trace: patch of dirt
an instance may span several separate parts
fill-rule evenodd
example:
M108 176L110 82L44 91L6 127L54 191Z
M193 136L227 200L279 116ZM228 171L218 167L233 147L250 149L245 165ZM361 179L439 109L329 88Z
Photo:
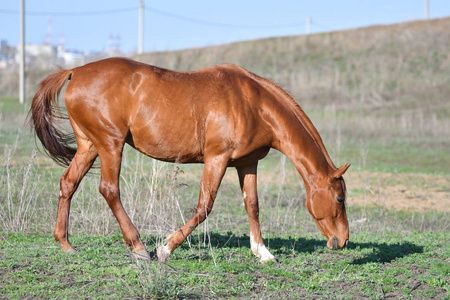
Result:
M431 211L446 212L450 212L450 175L438 175L407 173L395 173L360 171L353 171L350 169L344 176L346 183L348 194L347 201L349 205L373 206L377 206L400 210L411 210L419 212ZM261 186L266 182L272 183L277 182L284 185L304 185L297 172L291 168L281 171L277 168L270 172L260 172L259 185Z
M351 205L372 205L385 207L387 208L411 210L422 212L432 210L440 212L450 212L450 176L446 175L413 174L411 173L389 173L362 171L354 171L344 175L348 192L348 203Z
M396 173L361 171L353 171L351 167L344 176L346 183L348 195L347 201L349 205L377 206L400 210L411 210L419 212L431 211L446 212L450 212L450 175L439 175L408 173ZM261 197L261 192L265 185L269 184L273 185L298 186L298 190L303 189L303 183L297 171L292 167L281 167L281 163L275 169L270 171L264 170L258 170L258 189ZM224 184L228 184L237 186L235 190L239 191L238 177L235 171L230 168L223 179L222 190ZM201 168L196 173L187 175L193 180L192 176L198 176L198 182L201 175Z

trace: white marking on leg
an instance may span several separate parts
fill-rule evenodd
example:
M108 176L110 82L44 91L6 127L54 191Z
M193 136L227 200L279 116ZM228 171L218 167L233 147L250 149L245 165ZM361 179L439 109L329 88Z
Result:
M261 263L263 263L269 261L275 261L275 258L265 246L264 244L257 244L252 234L250 234L250 238L251 248L252 252L254 253L256 257L260 258Z
M168 259L171 253L167 245L163 246L158 247L157 252L157 256L159 261L164 262Z
M62 195L62 191L60 190L59 196L61 197Z
M241 204L242 207L245 207L245 200L247 196L246 192L244 190L243 195L243 200L244 200Z

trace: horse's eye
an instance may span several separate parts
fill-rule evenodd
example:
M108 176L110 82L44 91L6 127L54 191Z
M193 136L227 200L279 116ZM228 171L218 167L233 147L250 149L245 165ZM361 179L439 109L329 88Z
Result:
M340 203L344 202L345 198L341 196L337 196L336 199L339 203Z

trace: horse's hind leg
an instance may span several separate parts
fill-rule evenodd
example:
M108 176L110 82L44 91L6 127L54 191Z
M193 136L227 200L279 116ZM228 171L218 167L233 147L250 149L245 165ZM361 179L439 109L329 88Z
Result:
M68 239L68 221L72 196L78 187L80 182L94 162L97 155L97 151L90 141L84 139L79 141L77 151L67 170L65 172L60 179L60 191L57 216L54 232L54 237L56 241L60 242L63 251L74 252L73 248Z
M102 194L117 220L121 229L125 242L128 246L133 248L133 256L137 258L149 259L149 256L137 230L131 221L124 209L120 200L119 179L122 155L122 147L117 147L113 149L99 151L100 162L101 166L101 172L100 193Z

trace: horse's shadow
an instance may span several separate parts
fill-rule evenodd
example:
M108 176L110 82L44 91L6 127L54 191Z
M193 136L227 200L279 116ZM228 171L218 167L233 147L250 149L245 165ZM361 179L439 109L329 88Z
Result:
M350 242L347 249L373 249L370 253L366 254L362 257L355 258L350 264L355 264L359 265L374 262L389 263L394 260L400 258L416 253L423 253L424 247L407 241L403 241L395 244L382 242ZM305 253L336 253L337 255L354 256L351 254L342 254L343 252L327 250L325 239L303 238L305 237L296 238L290 237L286 238L280 237L272 237L269 239L265 239L267 245L275 256ZM231 234L210 233L211 245L220 248L235 248L246 247L250 249L250 238L246 235L238 236Z

